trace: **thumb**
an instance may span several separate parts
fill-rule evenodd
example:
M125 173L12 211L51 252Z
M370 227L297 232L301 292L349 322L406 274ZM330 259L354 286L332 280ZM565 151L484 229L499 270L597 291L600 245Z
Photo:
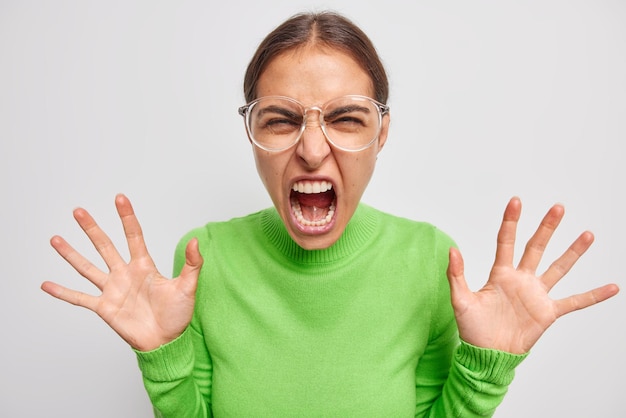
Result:
M188 243L185 250L185 263L179 276L183 290L189 294L195 294L199 273L203 263L203 259L199 251L199 246L197 238L192 238Z
M463 313L467 308L468 296L472 294L472 293L467 284L464 274L464 262L461 253L457 248L451 247L449 251L449 263L448 265L447 274L450 286L452 304L457 316Z

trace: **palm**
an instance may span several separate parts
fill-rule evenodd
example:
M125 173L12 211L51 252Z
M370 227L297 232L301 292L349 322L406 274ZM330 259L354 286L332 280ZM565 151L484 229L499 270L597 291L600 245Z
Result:
M593 235L589 232L582 233L561 257L554 261L544 273L537 277L536 271L546 246L563 216L563 208L557 205L551 208L542 221L537 231L529 241L517 267L513 266L513 253L517 224L521 210L521 202L513 198L507 207L499 234L495 262L486 285L476 293L469 291L463 273L463 260L458 250L451 248L448 274L451 286L452 300L461 338L471 344L520 354L529 351L539 338L559 317L575 310L585 308L615 295L618 290L616 285L609 285L559 300L553 300L547 295L553 286L566 274L593 242Z
M92 282L101 292L101 296L92 296L49 282L44 283L42 287L45 291L58 298L73 304L87 308L95 312L135 349L150 350L170 341L182 333L190 321L192 316L197 275L202 263L195 239L191 242L187 249L187 262L178 278L169 280L162 276L157 270L147 251L140 226L130 203L126 197L121 195L116 198L116 205L123 224L131 258L129 262L124 261L105 233L98 226L90 215L82 209L75 210L74 215L77 221L86 233L109 268L109 273L102 272L77 252L61 237L56 236L51 239L52 246L83 276Z
M187 325L193 311L194 300L193 293L186 293L183 289L179 289L181 281L169 280L158 273L151 260L132 261L125 268L118 270L113 270L110 274L95 307L94 311L126 341L133 347L148 349L157 347L163 343L170 341L180 335Z

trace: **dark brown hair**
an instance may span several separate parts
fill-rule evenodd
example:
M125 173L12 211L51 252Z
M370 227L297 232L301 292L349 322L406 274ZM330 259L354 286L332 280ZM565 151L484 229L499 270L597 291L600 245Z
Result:
M373 44L364 32L347 18L334 12L325 11L317 13L302 13L293 16L281 24L266 36L257 49L247 68L244 80L244 93L246 101L250 102L256 98L256 88L259 77L272 59L284 52L309 44L319 43L339 50L349 55L369 74L373 84L375 95L374 99L382 103L386 103L389 92L388 79L383 65Z

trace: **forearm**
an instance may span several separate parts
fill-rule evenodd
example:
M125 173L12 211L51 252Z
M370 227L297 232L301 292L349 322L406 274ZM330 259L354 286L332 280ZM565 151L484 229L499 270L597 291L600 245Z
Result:
M155 408L155 417L187 417L194 418L211 416L210 406L208 401L210 397L211 367L209 361L203 366L196 361L196 349L193 341L195 332L190 326L179 338L155 350L147 352L136 351L139 367L142 373L144 385L151 401Z
M467 418L492 416L502 401L514 377L514 371L527 355L519 355L493 350L476 347L463 342L455 350L449 374L445 382L440 396L433 404L429 411L422 416L433 418L441 418L460 417Z

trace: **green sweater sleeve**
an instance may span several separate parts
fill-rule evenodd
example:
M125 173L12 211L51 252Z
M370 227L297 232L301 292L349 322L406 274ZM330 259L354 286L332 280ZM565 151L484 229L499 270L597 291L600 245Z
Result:
M202 335L196 322L198 318L194 317L191 323L183 333L177 339L154 350L147 352L135 351L145 387L154 408L154 414L156 418L179 417L199 418L212 416L210 406L212 378L212 363ZM176 249L174 263L174 277L179 275L185 260L184 253L187 241L202 231L198 229L189 233L179 243Z
M416 417L441 418L457 418L491 417L502 401L514 376L514 370L524 359L526 355L517 355L499 351L477 347L461 341L454 350L450 369L446 371L436 370L437 366L441 364L437 350L438 345L433 345L421 360L416 375L418 402L416 409ZM445 374L444 380L440 377Z
M201 367L195 360L193 342L195 332L190 326L179 338L155 350L148 352L136 352L145 387L155 410L155 417L184 417L195 418L211 416L210 409L205 396L208 388L200 386L197 382L202 382L200 374L210 373L210 367ZM210 378L203 381L209 383ZM204 369L204 373L198 372Z
M462 341L456 349L448 378L445 384L441 403L437 405L431 417L491 417L503 399L514 377L514 369L526 358L527 354L518 355L495 350L476 347Z
M491 417L502 401L514 376L514 371L527 355L516 355L500 351L476 347L459 340L458 332L453 310L450 301L450 294L446 271L448 260L449 248L457 245L445 235L440 235L437 240L432 273L433 277L438 277L438 290L432 304L431 330L428 343L416 369L416 417L440 418L467 417Z

